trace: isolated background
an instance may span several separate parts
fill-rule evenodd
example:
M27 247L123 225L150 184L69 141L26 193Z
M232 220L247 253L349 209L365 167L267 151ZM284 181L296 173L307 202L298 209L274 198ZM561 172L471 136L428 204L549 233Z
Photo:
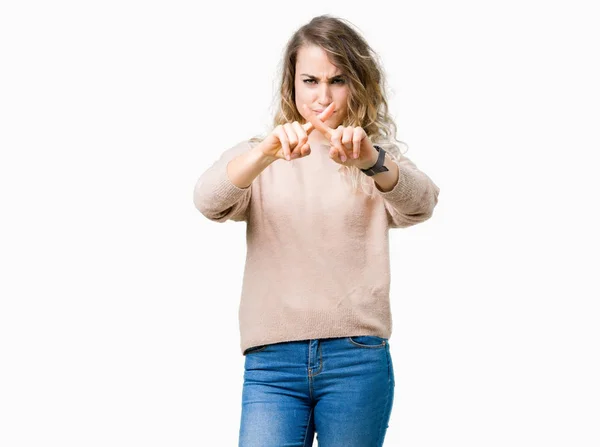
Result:
M244 359L239 350L238 307L245 256L245 223L211 223L194 208L192 196L195 180L228 148L266 129L272 117L277 71L284 46L293 31L317 15L329 13L354 22L383 60L390 89L390 107L398 126L398 138L410 146L406 155L442 188L433 218L419 226L391 231L393 333L390 342L396 376L396 395L385 446L600 446L599 288L598 283L598 164L600 109L599 30L591 1L550 2L532 1L398 1L392 10L387 2L333 1L214 3L121 0L97 2L4 1L0 7L0 201L2 209L0 240L0 444L4 446L237 446Z

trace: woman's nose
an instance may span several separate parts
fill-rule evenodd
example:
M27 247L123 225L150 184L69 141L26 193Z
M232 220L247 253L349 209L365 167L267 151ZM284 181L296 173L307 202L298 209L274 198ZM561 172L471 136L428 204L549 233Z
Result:
M327 83L322 83L319 90L319 100L321 104L329 104L331 101L331 94L329 86Z

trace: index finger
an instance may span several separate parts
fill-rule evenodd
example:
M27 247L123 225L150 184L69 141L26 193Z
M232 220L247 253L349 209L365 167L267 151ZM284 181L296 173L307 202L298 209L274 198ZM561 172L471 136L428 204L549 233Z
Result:
M331 117L331 116L334 112L335 108L335 103L332 103L328 106L321 112L317 115L318 119L323 122ZM307 134L310 134L315 128L313 124L309 121L306 122L306 123L302 125Z
M328 126L305 104L303 104L304 109L307 115L307 118L310 122L306 124L311 124L314 128L320 131L330 139L334 130ZM328 112L333 109L335 103L331 103L320 115L323 116L327 116Z

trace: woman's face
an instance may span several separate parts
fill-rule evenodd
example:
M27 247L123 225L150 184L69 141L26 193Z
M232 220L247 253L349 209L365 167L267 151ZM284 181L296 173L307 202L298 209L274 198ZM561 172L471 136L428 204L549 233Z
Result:
M330 127L334 129L343 123L347 110L347 98L349 94L349 89L341 71L330 62L325 51L317 46L304 46L298 50L295 74L295 103L298 110L305 120L308 121L302 105L305 104L317 114L324 109L331 103L335 103L335 111L325 123ZM321 134L316 129L311 134Z

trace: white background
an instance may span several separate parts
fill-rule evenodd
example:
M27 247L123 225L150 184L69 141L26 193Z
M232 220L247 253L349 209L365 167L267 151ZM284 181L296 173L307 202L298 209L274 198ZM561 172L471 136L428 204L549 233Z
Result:
M196 210L191 199L196 179L228 148L266 129L271 120L277 70L285 43L295 29L324 12L345 18L357 26L382 59L390 88L390 108L398 126L398 138L410 146L406 155L442 189L433 217L421 225L391 231L393 335L389 340L396 373L396 395L385 445L408 447L443 446L600 446L600 349L598 267L598 163L600 111L599 27L591 2L479 1L398 1L392 12L385 2L334 1L210 3L210 10L195 1L119 1L93 2L3 2L0 11L0 223L0 445L5 446L237 446L244 359L240 352L237 314L245 256L245 222L212 223Z

